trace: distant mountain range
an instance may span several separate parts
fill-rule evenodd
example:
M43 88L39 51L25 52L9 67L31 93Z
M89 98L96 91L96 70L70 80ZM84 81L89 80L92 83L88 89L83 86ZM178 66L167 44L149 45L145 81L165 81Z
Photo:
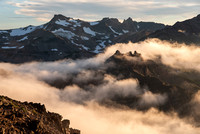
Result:
M63 16L64 15L55 15L48 23L38 26L28 26L24 28L5 30L0 30L0 61L6 62L19 63L34 61L53 61L68 58L74 59L90 57L102 52L106 47L114 44L119 43L136 42L144 40L148 38L157 38L169 41L189 44L194 43L198 45L200 44L200 15L191 19L182 22L178 22L172 26L166 26L163 24L151 22L137 22L129 18L121 23L118 19L114 18L103 18L102 20L93 22L88 22L81 20Z
M28 26L24 28L15 29L7 30L0 31L0 61L17 63L33 61L52 61L67 58L71 58L73 59L89 57L101 52L108 46L112 45L118 42L124 43L130 41L126 37L131 36L131 41L137 41L153 32L157 30L164 29L165 25L152 22L137 22L129 18L121 23L118 19L112 18L103 18L102 20L94 22L88 22L63 16L64 15L55 15L51 20L51 21L43 25L37 26Z

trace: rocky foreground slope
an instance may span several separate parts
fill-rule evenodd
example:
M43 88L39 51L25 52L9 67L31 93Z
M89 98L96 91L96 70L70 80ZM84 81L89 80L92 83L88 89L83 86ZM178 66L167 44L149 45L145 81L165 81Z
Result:
M80 134L80 131L75 129L69 128L70 121L68 120L62 120L62 116L58 114L49 112L47 112L45 106L37 103L30 103L24 102L24 103L10 99L10 98L4 96L0 96L0 133L3 134L19 134L17 133L24 134Z

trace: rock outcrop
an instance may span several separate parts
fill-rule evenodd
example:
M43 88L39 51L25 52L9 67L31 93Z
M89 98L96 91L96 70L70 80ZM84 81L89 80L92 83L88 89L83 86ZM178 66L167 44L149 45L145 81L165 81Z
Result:
M62 120L62 116L56 113L47 112L45 106L37 103L33 103L23 102L16 101L4 96L0 96L0 133L5 134L19 134L17 133L24 134L80 134L80 130L70 128L69 126L71 121L67 120Z
M141 54L135 51L134 53L130 52L126 54L122 54L118 49L115 54L106 61L107 65L112 64L112 66L109 66L106 70L107 74L114 76L119 79L128 79L130 78L137 79L141 89L146 89L155 94L159 94L166 95L167 98L165 103L156 107L160 110L167 112L175 111L182 117L190 117L194 119L198 123L200 122L198 114L191 110L192 105L194 105L190 103L194 95L199 91L200 87L200 73L190 70L175 69L162 63L159 56L153 60L144 60ZM145 110L151 108L152 106L145 107L137 105L139 100L139 96L129 96L125 97L117 96L111 100L120 104L125 105L135 109L141 110Z

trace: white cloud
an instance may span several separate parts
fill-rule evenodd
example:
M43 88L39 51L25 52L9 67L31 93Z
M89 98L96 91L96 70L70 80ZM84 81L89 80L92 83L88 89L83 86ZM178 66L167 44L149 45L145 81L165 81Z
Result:
M163 94L165 95L157 94L153 94L152 92L148 91L146 91L142 96L139 102L139 105L142 107L154 106L163 105L167 100L167 95Z
M178 118L175 113L166 114L155 109L151 109L146 112L141 112L125 108L121 109L105 107L98 104L93 101L90 101L82 105L72 103L75 99L75 101L82 99L79 97L85 94L85 92L80 92L80 88L76 86L72 86L68 87L64 90L59 90L55 88L51 87L43 82L38 80L34 77L26 74L26 75L7 70L8 63L6 67L5 64L1 64L1 68L5 68L0 70L0 77L1 81L0 86L0 94L2 94L21 101L26 101L37 102L41 103L45 105L49 111L54 112L60 113L65 119L70 119L72 127L80 129L82 134L111 134L109 133L122 134L122 133L129 134L137 133L144 134L180 134L178 133L185 134L191 133L194 134L198 134L200 130L192 125L187 123L182 119ZM129 86L127 83L117 82L113 84L119 86L125 86L130 88L132 82L134 88L135 82L128 79ZM72 102L65 101L71 99ZM155 102L154 98L152 102Z
M43 20L47 21L55 14L61 14L72 17L77 18L81 18L85 20L93 20L100 19L107 16L112 17L116 17L120 19L125 19L129 17L133 17L134 19L146 21L158 21L166 23L173 23L178 20L184 20L183 16L189 12L194 16L198 14L198 8L200 4L199 1L193 0L189 2L185 0L180 2L179 0L172 1L154 0L145 0L141 1L131 0L116 0L118 1L110 0L99 0L95 1L91 0L43 0L21 1L13 1L8 3L19 8L15 13L28 16L38 17L38 20ZM171 19L164 20L163 15ZM176 16L176 21L175 19Z
M199 129L185 119L180 119L175 113L171 113L166 114L155 109L151 109L145 112L141 112L125 108L121 109L106 107L99 105L96 100L100 100L112 97L115 95L121 95L125 96L130 95L135 95L140 96L140 105L152 105L154 106L162 104L166 101L166 96L161 94L154 94L150 92L141 92L137 85L138 85L137 81L133 79L118 80L110 75L99 76L99 79L103 79L103 83L98 84L91 89L93 92L83 90L82 88L74 84L66 87L62 90L50 86L43 81L47 79L54 79L71 77L69 74L77 73L80 75L72 75L76 77L73 82L89 81L96 75L95 71L90 72L90 69L96 69L97 67L101 67L102 63L119 48L122 52L137 51L142 53L144 59L153 59L157 55L161 55L163 63L173 66L199 70L200 68L195 66L200 64L199 58L197 58L200 52L200 48L192 46L178 46L178 44L170 44L167 42L156 40L149 40L141 43L118 44L110 47L102 54L94 58L85 60L49 62L43 63L39 62L16 65L5 63L0 63L0 94L22 101L28 101L44 103L49 111L60 113L63 117L71 120L71 126L81 129L82 134L108 134L112 133L119 134L125 133L126 134L131 134L135 133L144 134L186 134L190 133L195 134L199 134ZM200 93L198 92L192 102L196 107L193 108L198 116L199 112ZM82 102L85 101L84 105L77 104L73 102Z

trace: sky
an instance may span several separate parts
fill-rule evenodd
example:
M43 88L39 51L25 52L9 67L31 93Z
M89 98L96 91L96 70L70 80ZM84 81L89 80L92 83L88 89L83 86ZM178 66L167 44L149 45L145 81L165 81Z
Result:
M200 5L200 0L167 0L169 1L163 0L0 0L0 29L8 29L28 26L29 25L38 25L43 24L47 22L56 14L62 14L65 16L89 21L100 20L104 17L118 18L121 21L130 17L134 20L139 21L151 21L162 23L169 25L173 24L177 21L182 21L196 16L200 13L199 9Z

